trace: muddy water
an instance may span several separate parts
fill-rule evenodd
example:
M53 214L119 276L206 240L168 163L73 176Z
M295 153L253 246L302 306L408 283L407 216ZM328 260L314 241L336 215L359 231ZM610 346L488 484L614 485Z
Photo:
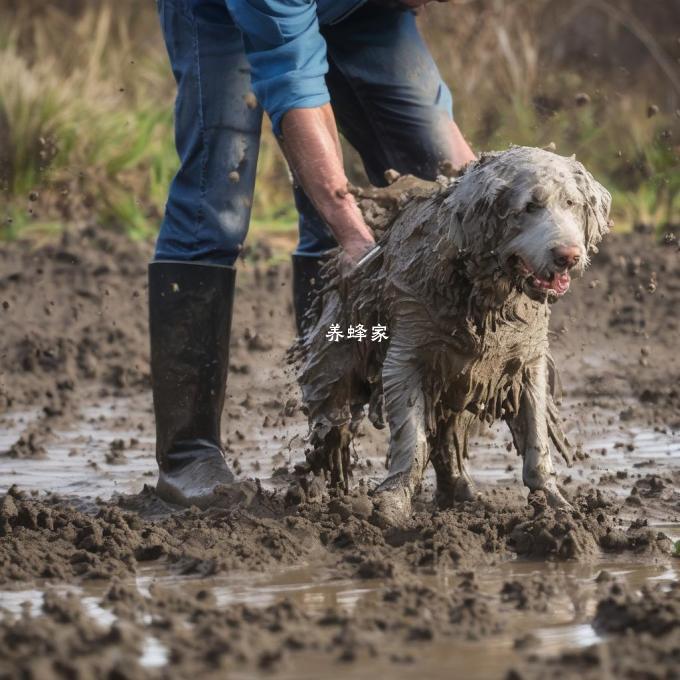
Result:
M52 492L67 496L97 497L108 498L115 492L131 493L140 490L140 483L152 474L155 463L152 452L153 440L149 433L141 434L138 429L114 427L110 417L119 410L129 412L133 406L126 399L84 409L79 415L78 420L68 427L54 429L46 445L47 457L37 459L14 459L7 457L0 459L1 488L3 492L13 484L25 489L35 489ZM11 416L10 423L0 438L0 450L8 448L21 433L22 429L35 420L38 414L25 412L15 418ZM121 463L107 463L106 455L110 453L112 443L117 440L126 441L125 461Z
M571 563L555 565L514 561L499 566L479 569L476 573L481 595L494 607L504 608L499 593L503 584L509 580L522 582L537 576L561 580L565 585L560 594L551 600L550 610L543 613L515 611L502 631L483 640L447 641L420 644L417 652L418 668L410 668L412 660L407 647L397 673L400 678L422 677L447 678L456 670L456 677L476 678L502 677L504 670L519 660L518 651L529 648L537 655L554 655L566 650L589 646L601 640L588 622L594 613L596 601L596 578L604 569L619 581L637 589L649 582L670 583L680 576L676 566L650 566L629 562L608 562L586 565ZM336 580L330 573L308 566L265 575L238 573L205 579L170 576L155 567L147 568L128 584L135 586L141 595L148 596L152 585L181 590L184 595L194 595L200 591L210 591L220 608L242 603L262 608L287 598L312 614L321 614L332 607L351 613L356 607L369 606L381 585L380 581ZM370 674L395 673L394 660L358 660L350 666L344 664L329 668L327 656L306 653L295 656L290 667L280 672L280 678L363 678ZM88 614L101 625L110 626L117 617L99 604L107 585L93 583L86 586L56 586L57 592L77 594ZM38 613L43 600L44 589L38 584L29 589L0 592L0 608L16 614L26 611ZM140 663L147 668L159 668L168 664L168 651L160 641L151 634L143 639ZM452 586L444 574L432 578L432 584L442 593ZM255 677L244 672L233 677Z
M307 652L296 654L278 676L286 678L361 678L394 674L397 662L399 678L433 678L464 677L472 680L500 676L526 652L547 656L597 643L600 639L590 625L596 602L596 576L604 570L636 589L647 583L669 583L679 579L678 564L652 565L629 561L603 561L587 564L530 562L515 560L477 569L474 576L489 607L509 610L508 624L497 634L478 640L421 642L413 654L407 646L399 659L358 659L352 664L328 665L328 655ZM93 401L65 426L56 425L45 441L46 459L0 458L0 492L11 485L83 499L138 492L144 483L155 483L152 420L146 395L133 398ZM558 462L561 478L573 477L572 484L606 479L599 485L619 495L628 494L635 479L653 471L656 475L680 466L680 439L676 433L626 416L630 403L612 398L599 404L595 414L586 414L578 399L568 400L562 407L570 439L588 455L583 464L569 470ZM131 584L146 598L154 584L191 594L209 590L220 609L240 604L263 608L288 598L306 611L319 615L333 607L347 612L370 606L384 583L378 580L339 579L335 574L312 563L262 574L233 572L208 579L172 576L160 565L144 566ZM258 476L266 488L278 488L287 482L281 472L303 457L303 423L296 418L276 427L245 421L246 406L228 405L236 424L226 428L232 464L237 459L241 477ZM519 459L508 448L510 438L503 425L478 434L471 448L470 473L481 488L522 483ZM546 612L510 610L499 595L503 584L509 581L527 581L538 576L564 585ZM39 612L47 585L37 582L0 591L0 608L10 612ZM115 622L116 616L100 604L109 583L87 583L79 586L48 586L60 592L75 592L90 615L106 627ZM363 476L377 480L383 471L384 434L366 429L357 446ZM40 414L26 410L6 416L0 439L0 449L6 448ZM150 669L166 666L169 651L153 634L146 634L142 643L141 664ZM680 540L680 524L675 516L651 518L672 540ZM431 579L441 593L452 587L443 573ZM123 442L121 455L110 456L115 441ZM255 677L243 671L231 677ZM618 473L624 482L615 483Z
M53 429L45 444L47 458L18 460L0 456L0 492L4 493L13 483L24 489L50 491L66 496L109 499L114 493L138 493L144 484L155 484L156 467L153 450L153 429L148 397L144 395L134 398L112 399L84 408L67 427ZM586 463L567 468L558 460L556 464L563 480L571 477L574 483L595 481L604 474L634 479L651 471L657 474L680 467L680 432L625 418L631 403L621 399L605 401L587 418L578 400L570 399L563 404L562 411L570 441L589 456ZM258 477L265 488L280 488L284 483L281 473L303 458L305 426L299 419L292 419L275 429L259 423L240 422L240 418L226 424L229 458L241 478ZM469 468L473 479L480 485L521 484L521 464L514 451L508 451L512 440L504 424L497 424L473 438ZM385 432L377 432L365 423L357 440L357 452L362 476L376 482L384 472ZM7 449L37 416L37 412L24 411L6 415L0 434L0 451ZM122 442L123 449L121 457L110 457L113 442ZM629 484L608 486L613 492L623 494L631 490ZM426 481L431 485L434 476L430 468ZM239 406L229 406L232 416Z

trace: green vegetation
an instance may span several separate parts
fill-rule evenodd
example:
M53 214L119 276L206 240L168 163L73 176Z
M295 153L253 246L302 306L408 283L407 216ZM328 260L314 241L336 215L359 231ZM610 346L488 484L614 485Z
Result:
M172 129L173 84L152 3L135 3L128 0L79 3L75 0L46 4L27 0L0 11L0 238L57 233L68 223L93 220L143 239L156 232L169 183L177 166ZM466 5L430 7L421 20L446 79L453 87L457 120L477 149L505 148L511 143L544 146L554 142L559 153L576 154L614 193L615 218L621 229L642 221L663 229L665 224L680 222L680 165L677 142L679 121L668 96L661 111L654 107L654 94L671 88L657 62L624 84L602 71L587 79L582 69L549 57L534 24L551 8L549 0L498 2L483 1ZM253 230L286 231L294 227L295 216L286 166L269 131L264 132L253 213ZM356 176L356 157L348 156Z
M9 238L28 233L49 233L72 220L96 219L99 224L125 228L135 237L145 237L156 232L169 185L177 166L172 125L174 85L152 6L140 13L134 4L99 2L73 16L54 8L37 16L26 10L15 13L8 21L0 20L0 192L2 236ZM285 165L270 134L263 139L259 168L258 190L254 207L254 225L293 226L294 218Z
M612 193L614 218L618 229L627 230L639 222L661 229L680 220L680 108L680 81L675 58L680 55L678 37L668 31L666 12L674 16L672 3L660 0L652 13L650 6L624 0L596 1L580 4L557 0L539 0L495 3L480 1L466 11L436 5L424 18L425 32L450 38L431 41L438 62L453 90L456 115L465 133L482 149L500 149L512 144L544 146L554 144L558 153L576 156ZM636 8L644 17L645 23L632 11ZM591 13L578 15L587 4ZM585 47L573 46L580 40Z

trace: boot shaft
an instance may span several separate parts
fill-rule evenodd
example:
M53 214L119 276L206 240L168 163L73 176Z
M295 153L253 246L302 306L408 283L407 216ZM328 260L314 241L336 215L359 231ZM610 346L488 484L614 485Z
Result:
M229 357L229 346L236 271L232 267L186 262L172 262L160 261L149 264L149 319L151 346L151 371L157 435L156 453L161 470L183 465L204 451L221 454L220 423L224 403Z

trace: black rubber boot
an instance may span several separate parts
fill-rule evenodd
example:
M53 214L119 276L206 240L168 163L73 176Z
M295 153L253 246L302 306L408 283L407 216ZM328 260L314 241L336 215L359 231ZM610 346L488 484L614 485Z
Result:
M234 478L226 463L220 435L220 424L224 401L228 369L229 343L236 272L232 267L185 262L154 262L149 265L149 309L151 348L151 368L156 429L156 456L160 471L156 492L164 501L184 506L208 507L216 502L216 486L232 484Z
M314 294L321 289L323 281L320 275L320 271L327 258L323 257L292 255L293 281L293 301L297 333L300 337L303 333L303 325L307 325L312 320L305 320L305 316L314 298Z

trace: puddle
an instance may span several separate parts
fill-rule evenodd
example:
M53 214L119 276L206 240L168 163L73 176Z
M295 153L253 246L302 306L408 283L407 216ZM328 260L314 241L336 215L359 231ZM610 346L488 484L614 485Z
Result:
M169 653L166 647L156 638L148 635L143 642L143 652L140 658L140 664L145 667L150 668L159 668L165 666L168 662Z
M154 447L153 423L147 396L128 399L111 399L82 410L68 428L54 428L44 445L48 456L38 459L17 459L0 456L0 494L14 484L23 489L49 491L65 496L109 499L114 493L139 493L145 484L155 484L157 472ZM275 488L285 483L270 474L275 468L285 464L292 468L292 462L301 456L303 423L295 423L285 429L256 427L242 435L238 429L242 424L236 422L234 429L238 434L228 432L225 438L228 444L232 439L239 456L226 454L231 463L236 457L244 478L257 476L265 488ZM38 411L9 413L0 423L0 451L5 451L15 442L27 425L37 420ZM123 440L122 460L114 464L107 461L114 440Z
M138 493L145 483L154 484L156 475L152 418L146 394L130 399L112 399L84 409L69 429L55 429L46 443L47 458L15 460L0 456L0 493L14 483L21 488L55 492L66 496L110 498L113 493ZM657 429L620 419L631 403L620 399L605 401L585 418L577 399L563 403L562 409L569 440L591 456L587 463L567 468L557 459L556 464L562 478L569 475L576 481L592 481L603 475L627 474L621 484L608 485L614 493L628 494L635 478L652 471L658 474L680 466L680 437L678 432ZM265 488L277 488L286 482L271 473L282 466L289 468L303 456L304 424L293 419L283 427L264 427L238 418L226 430L226 441L237 454L227 453L231 463L236 459L243 478L257 476ZM478 484L521 484L521 464L514 451L508 451L510 436L504 424L499 423L471 440L469 470ZM365 426L362 435L356 441L359 461L370 466L362 469L361 474L376 482L383 476L385 456L376 452L386 451L386 434ZM3 418L0 436L0 450L5 450L14 442L26 425L38 416L33 412L16 412ZM110 464L107 459L113 440L125 442L121 464ZM430 467L426 477L426 485L432 485L434 477Z
M49 491L68 496L109 498L115 492L137 492L154 472L153 437L128 424L121 426L121 414L136 413L136 405L132 400L117 399L83 409L69 428L54 427L45 443L47 457L39 459L16 459L0 456L1 493L14 484L21 488ZM8 415L3 421L3 432L0 436L0 451L5 450L15 441L27 424L37 419L38 413L25 413ZM125 443L124 464L109 464L106 459L114 440L121 440Z
M475 570L476 581L493 606L509 608L499 597L503 582L553 574L574 587L565 587L551 603L551 611L544 614L513 612L505 632L479 641L438 640L413 648L417 663L408 662L411 647L404 650L403 664L384 659L366 660L329 667L327 655L307 653L292 654L290 668L281 670L278 676L298 680L341 677L348 679L397 674L401 678L450 678L452 674L471 680L502 676L518 657L515 640L532 635L532 653L551 654L596 643L600 639L588 623L595 610L595 577L603 568L637 589L647 582L668 583L679 578L678 567L604 561L595 565L534 563L514 561ZM0 459L0 492L12 485L73 496L107 498L116 492L137 493L144 483L154 483L156 473L151 416L146 396L128 400L110 400L84 409L71 428L55 431L46 444L48 458L37 460ZM636 478L652 471L659 474L680 466L680 439L677 434L620 418L627 402L612 399L586 419L576 399L563 405L570 440L591 455L587 462L569 469L557 462L561 477L570 475L578 482L626 472L621 482L607 487L611 492L628 494ZM145 597L154 583L188 593L210 590L220 608L241 604L262 608L286 598L312 614L319 615L329 608L340 608L348 612L367 606L379 595L380 581L339 580L330 573L308 565L267 574L237 573L206 579L170 576L157 567L144 568L133 583ZM228 434L244 477L257 475L269 489L282 483L271 472L278 466L291 464L302 456L303 423L292 422L283 427L248 427L239 420ZM508 451L509 435L502 424L472 439L470 467L473 478L480 484L521 484L520 461L513 451ZM45 589L39 584L26 589L0 592L0 609L14 613L39 614ZM99 604L106 585L89 584L85 587L55 586L58 592L75 592L96 622L109 627L117 618ZM385 459L375 453L384 450L385 434L371 431L356 442L360 460L370 460L369 478L380 479ZM0 449L6 449L38 414L24 411L3 418L0 436ZM143 640L141 662L150 669L167 665L169 650L151 633ZM105 461L114 438L125 441L123 464L110 465ZM655 525L674 540L680 540L680 527L671 515ZM248 678L254 674L233 672L229 677ZM437 588L447 588L445 576L436 583ZM236 433L236 424L242 427L245 434Z
M142 573L136 580L136 586L141 593L148 596L150 585L155 584L165 587L181 587L184 592L193 595L205 590L212 592L218 606L223 607L239 604L246 604L258 607L266 607L286 598L295 602L310 613L321 614L331 607L341 607L350 613L361 599L376 591L381 582L362 581L334 578L332 572L312 566L282 569L269 574L233 573L223 577L216 576L205 579L158 574L151 569L149 574Z
M472 680L501 676L518 658L515 640L527 640L532 652L541 655L551 655L597 643L601 638L587 622L594 614L596 603L596 577L604 569L636 590L649 581L669 584L680 577L676 565L649 566L637 563L604 561L589 565L574 563L557 564L511 561L498 566L476 569L475 578L481 594L492 606L508 613L508 623L501 632L478 641L465 641L436 638L434 642L404 648L405 658L412 652L417 658L417 668L406 660L398 668L399 677L451 678L451 668L456 668L456 676ZM334 580L331 572L309 565L292 569L282 569L272 574L237 573L207 579L170 576L156 567L147 567L132 582L142 595L148 596L150 587L155 583L166 589L177 589L190 596L203 591L211 591L220 608L242 603L257 607L265 607L286 598L313 615L321 615L329 608L339 608L350 614L357 607L370 607L372 599L379 597L380 581ZM279 674L285 678L365 678L369 674L395 673L395 664L388 660L360 658L353 663L335 667L328 667L328 657L302 652L290 656L290 667ZM518 611L500 599L502 584L510 580L524 581L537 575L564 585L551 602L550 610L544 613ZM107 585L92 583L86 587L54 586L57 592L78 594L87 611L100 625L107 627L116 621L116 616L99 604ZM0 592L0 612L39 614L45 590L35 587L29 589ZM147 668L160 668L168 663L168 649L150 633L143 641L140 660ZM432 578L431 585L444 592L455 585L443 574ZM247 673L235 673L233 677L256 677Z

